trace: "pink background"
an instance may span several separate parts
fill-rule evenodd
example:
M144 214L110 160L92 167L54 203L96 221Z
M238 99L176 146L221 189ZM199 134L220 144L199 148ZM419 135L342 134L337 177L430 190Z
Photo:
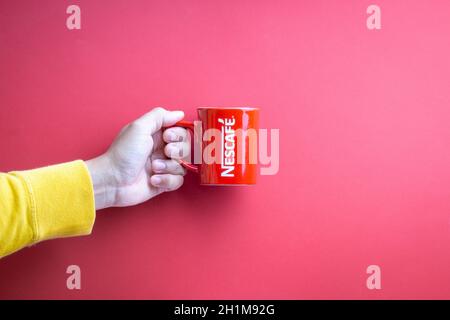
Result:
M450 4L447 0L435 1L243 1L76 1L82 11L82 30L69 31L66 27L66 8L72 1L0 1L0 171L32 168L80 158L89 159L104 151L122 126L155 106L183 109L191 120L198 105L249 105L261 107L261 127L281 129L280 170L276 176L261 176L255 188L202 188L191 174L182 189L132 208L111 209L99 212L92 236L50 241L31 247L0 261L0 298L288 298L450 298ZM382 31L369 31L366 27L366 7L374 2L382 8ZM66 290L66 266L76 264L82 268L82 291ZM382 271L382 290L366 289L366 266L378 264Z

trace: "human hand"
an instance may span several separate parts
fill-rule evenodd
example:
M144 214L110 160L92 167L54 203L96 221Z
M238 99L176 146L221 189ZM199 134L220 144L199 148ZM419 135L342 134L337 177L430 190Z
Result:
M186 172L177 160L182 158L190 153L190 144L187 140L187 132L184 128L178 127L167 128L164 132L161 128L173 126L184 117L184 113L180 111L169 111L162 108L156 108L123 128L106 153L96 158L86 161L92 179L95 197L95 205L97 210L115 206L119 207L135 205L148 200L163 192L177 190L183 183L183 177Z

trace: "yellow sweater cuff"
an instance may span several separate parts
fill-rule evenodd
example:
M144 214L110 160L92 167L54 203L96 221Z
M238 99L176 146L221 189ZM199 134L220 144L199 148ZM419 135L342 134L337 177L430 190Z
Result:
M90 175L84 162L80 160L65 163L32 170L18 172L14 172L14 174L23 178L29 190L31 202L31 208L30 212L32 216L34 235L33 243L53 238L86 235L91 233L95 218L95 211L94 194Z

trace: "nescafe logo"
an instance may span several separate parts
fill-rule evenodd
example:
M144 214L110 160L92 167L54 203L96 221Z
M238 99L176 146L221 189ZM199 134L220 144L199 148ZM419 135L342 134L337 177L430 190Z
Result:
M234 127L236 122L234 116L230 118L219 118L218 120L221 125L221 142L222 147L221 176L224 177L234 177L234 173L236 160L236 136Z

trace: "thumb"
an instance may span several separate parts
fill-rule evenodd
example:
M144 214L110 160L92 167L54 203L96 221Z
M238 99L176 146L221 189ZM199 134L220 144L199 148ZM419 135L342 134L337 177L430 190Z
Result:
M169 111L163 108L158 107L145 114L135 121L139 126L139 127L144 129L149 135L152 135L158 131L163 127L166 127L174 125L179 121L184 118L184 111Z

